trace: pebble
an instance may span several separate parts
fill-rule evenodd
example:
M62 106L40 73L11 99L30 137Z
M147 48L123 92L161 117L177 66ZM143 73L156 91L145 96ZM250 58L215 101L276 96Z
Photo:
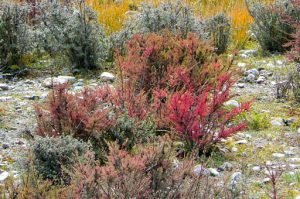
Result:
M259 172L261 170L260 166L254 166L252 169L252 171Z
M241 145L244 144L246 144L249 142L247 140L240 140L234 143Z
M5 143L3 145L2 143L2 148L5 149L6 149L10 148L9 144Z
M246 63L239 63L236 65L240 68L242 68L246 67Z
M285 157L285 154L281 153L273 153L272 156L276 158L281 158Z
M240 105L238 101L234 100L230 100L224 103L225 106L239 107L240 107Z
M43 86L49 88L50 88L54 85L55 86L60 84L71 83L75 82L76 80L76 78L72 76L57 76L59 77L55 77L51 78L53 77L46 78L43 82Z
M284 124L282 118L276 118L274 119L269 123L273 126L283 126Z
M211 175L214 176L218 176L221 174L216 170L218 169L212 168L208 168L208 170L209 170Z
M242 179L242 173L240 172L236 172L232 174L230 182L230 189L232 189L232 190L236 188L236 186Z
M263 183L267 183L271 181L270 178L265 178L262 180Z
M100 75L100 79L103 81L109 81L113 82L115 80L115 76L111 73L107 72L104 72Z
M289 158L288 161L290 162L297 163L295 162L300 163L300 158Z
M260 74L258 70L254 68L255 69L251 69L247 71L246 70L246 75L253 74L255 77L259 75Z
M0 89L4 90L8 90L9 88L10 87L6 84L4 84L0 83Z
M232 171L233 169L233 165L231 163L227 162L226 161L223 165L218 168L219 171Z
M210 175L210 171L202 166L203 165L196 165L193 170L193 171L197 176L201 176L204 175L205 176Z
M256 78L254 74L251 74L247 75L247 76L245 80L250 83L256 82L255 81Z
M263 76L259 76L257 80L255 81L259 84L260 84L264 82L265 82L266 78Z
M241 83L238 83L237 86L239 88L245 88L245 84Z
M9 173L5 171L1 171L3 172L0 174L0 182L4 182L9 176Z

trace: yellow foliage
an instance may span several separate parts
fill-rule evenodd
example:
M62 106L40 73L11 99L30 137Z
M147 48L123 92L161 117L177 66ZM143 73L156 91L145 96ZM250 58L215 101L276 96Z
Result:
M248 37L247 31L249 26L252 22L252 18L249 14L246 6L243 0L185 0L185 2L189 4L193 8L197 15L206 17L210 17L215 15L221 12L227 13L230 17L232 21L232 38L234 47L242 47L245 42L247 41ZM87 0L88 4L98 13L99 21L101 23L105 26L108 34L120 30L122 27L122 25L126 19L126 12L133 8L135 8L139 6L141 2L145 2L152 3L156 5L166 0L124 0L119 2L111 0ZM264 0L269 1L271 0Z

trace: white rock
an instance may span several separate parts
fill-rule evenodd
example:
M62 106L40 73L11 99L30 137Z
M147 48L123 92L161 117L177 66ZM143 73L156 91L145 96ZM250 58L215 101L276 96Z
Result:
M230 100L224 103L225 106L239 107L240 107L239 101L238 103L236 100Z
M240 57L244 58L248 58L252 56L256 56L257 54L257 50L241 50L240 53Z
M114 81L115 80L115 76L111 73L107 72L103 72L100 76L101 80L104 81Z
M240 68L242 68L246 67L246 63L239 63L236 65Z
M300 128L298 128L297 131L298 134L300 134Z
M289 158L289 160L288 158L289 162L298 163L300 163L300 158Z
M270 178L265 178L261 181L264 183L266 183L270 182Z
M300 195L299 195L294 198L296 199L300 199Z
M289 164L289 167L293 169L299 169L300 167L300 165L298 164Z
M276 158L281 158L285 157L285 154L281 153L273 153L272 156Z
M285 64L284 63L282 60L278 60L277 59L276 64L281 65Z
M10 87L6 84L4 84L0 83L0 89L4 90L8 90L9 88Z
M239 144L241 144L239 145L246 144L249 142L246 140L238 140L238 141L234 143Z
M232 147L231 150L233 152L237 152L239 150L235 147Z
M252 171L259 172L261 170L260 166L254 166L252 169Z
M219 176L220 175L218 171L216 170L218 169L212 168L208 168L208 170L209 170L211 175L214 176Z
M245 84L241 83L238 83L237 86L239 88L245 88Z
M259 76L257 80L255 81L259 84L260 84L264 82L265 82L266 78L263 76Z
M193 170L194 173L199 176L202 175L206 176L210 174L210 171L202 166L203 165L196 165Z
M10 101L14 99L12 96L2 96L4 97L0 96L0 102L6 101Z
M282 118L276 118L274 119L270 122L272 126L283 126L284 124Z
M256 77L255 76L254 74L249 74L248 76L247 74L246 81L251 83L255 82Z
M242 180L242 173L240 172L236 172L232 174L230 182L230 187L231 189L235 189L237 184Z
M55 77L51 78L53 77L46 78L43 82L43 86L49 88L51 88L53 86L60 85L58 84L73 83L76 79L77 78L70 76L57 76L59 77Z
M289 156L292 156L296 154L294 151L290 150L285 150L284 153Z
M0 175L0 182L2 182L6 180L9 176L9 173L5 171L3 171Z
M252 74L256 76L258 76L260 74L258 70L254 68L255 69L251 69L247 71L246 70L246 75Z

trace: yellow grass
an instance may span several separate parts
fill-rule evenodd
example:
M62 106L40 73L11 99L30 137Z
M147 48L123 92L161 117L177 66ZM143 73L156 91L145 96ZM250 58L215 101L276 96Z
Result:
M206 17L210 17L215 15L221 12L225 12L230 16L232 23L232 43L234 48L239 48L244 45L248 38L247 30L253 21L252 17L249 14L246 6L243 0L183 0L187 3L193 8L197 15ZM105 26L108 33L112 33L121 29L123 24L126 19L126 12L132 7L140 5L141 2L145 2L152 3L156 5L167 0L127 0L119 1L122 3L118 3L118 1L113 2L113 0L87 0L94 10L98 12L99 22ZM258 2L269 2L274 0L261 0Z

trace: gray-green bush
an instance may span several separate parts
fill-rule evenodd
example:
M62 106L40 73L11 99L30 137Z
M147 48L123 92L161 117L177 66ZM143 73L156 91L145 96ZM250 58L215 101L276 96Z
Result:
M273 5L268 5L261 3L252 3L248 0L247 2L250 13L254 19L253 32L261 47L263 51L272 53L279 52L284 52L289 49L284 45L292 39L291 34L294 33L295 29L293 26L286 21L286 18L299 18L299 13L295 12L295 10L291 2L287 0L276 0Z
M26 5L3 2L2 0L0 7L0 68L7 69L13 65L22 65L21 61L22 57L32 49L32 36L31 32L30 27L26 22L29 10Z
M82 1L75 1L75 3L68 6L67 7L63 5L57 0L51 2L44 0L39 5L39 9L41 13L37 20L38 22L38 36L40 39L40 45L44 50L53 54L61 53L68 58L74 68L81 69L95 69L100 67L107 58L109 42L102 28L97 21L97 16L95 12Z
M70 177L68 173L63 170L71 170L75 163L78 157L85 154L89 149L90 145L84 142L78 140L69 136L56 137L58 138L50 137L37 137L32 146L34 157L34 164L37 171L44 179L49 179L54 181L58 183L69 183Z

